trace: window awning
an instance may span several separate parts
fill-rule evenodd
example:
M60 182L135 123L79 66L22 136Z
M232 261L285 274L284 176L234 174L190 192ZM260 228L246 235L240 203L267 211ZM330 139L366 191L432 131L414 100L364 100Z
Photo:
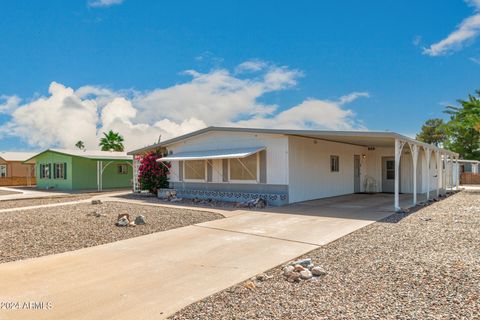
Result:
M220 159L240 158L244 158L256 153L265 149L265 147L255 147L251 148L232 149L214 150L197 151L189 152L183 152L158 159L157 161L176 161L197 160Z

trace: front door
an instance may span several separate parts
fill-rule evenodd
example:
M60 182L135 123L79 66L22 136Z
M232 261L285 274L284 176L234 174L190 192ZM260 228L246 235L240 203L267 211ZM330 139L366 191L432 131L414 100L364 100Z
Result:
M382 160L382 192L393 193L395 190L395 162L394 157L383 157Z
M355 193L359 193L360 191L360 156L358 155L354 155L354 191Z

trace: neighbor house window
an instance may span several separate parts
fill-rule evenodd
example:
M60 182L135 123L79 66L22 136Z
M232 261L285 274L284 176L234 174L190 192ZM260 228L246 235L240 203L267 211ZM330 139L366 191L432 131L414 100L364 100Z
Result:
M204 160L187 160L189 161L184 161L184 178L187 180L205 180L206 178L206 165Z
M125 164L121 164L117 166L117 170L118 174L127 174L128 172L128 166Z
M66 179L66 163L54 163L53 166L54 179Z
M240 158L230 159L230 163L229 174L230 180L249 181L258 181L257 176L258 168L257 170L258 162L258 155L257 153L244 158Z
M5 178L7 175L7 166L5 165L0 165L0 176L1 178Z
M40 164L40 178L45 179L49 179L50 177L50 164Z
M331 172L339 172L339 157L340 156L332 155L330 157L330 168Z

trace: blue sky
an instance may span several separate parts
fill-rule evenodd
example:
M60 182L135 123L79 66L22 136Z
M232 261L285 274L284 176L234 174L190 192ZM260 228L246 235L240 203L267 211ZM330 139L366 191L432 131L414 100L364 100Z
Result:
M190 1L53 0L49 1L0 1L0 150L38 149L50 146L73 147L73 141L84 139L90 148L96 147L96 140L103 130L113 129L125 134L128 148L155 142L159 134L169 137L208 125L236 125L331 129L388 130L413 135L427 118L442 117L443 106L480 88L480 45L475 36L480 32L480 22L476 21L480 5L479 1L281 1Z

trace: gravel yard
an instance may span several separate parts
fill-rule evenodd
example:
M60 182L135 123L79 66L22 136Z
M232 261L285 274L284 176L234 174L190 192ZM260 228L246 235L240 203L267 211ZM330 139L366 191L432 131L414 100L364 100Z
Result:
M237 285L191 305L174 315L171 319L362 319L480 319L480 193L462 192L410 214L395 214L377 223L373 224L309 253L301 258L312 258L315 264L319 264L327 271L327 275L313 280L290 283L285 280L280 266L266 272L274 277L263 282L255 282L256 286L253 290L248 282Z
M49 197L29 199L2 200L0 202L0 210L5 209L42 205L69 202L87 199L92 197L92 194L82 194L80 195L74 195L55 197Z
M220 214L198 211L157 207L115 202L108 202L98 205L93 205L89 203L60 206L38 210L28 210L0 213L1 220L0 227L0 263L64 252L107 243L202 222L223 218ZM146 224L133 227L116 227L115 223L119 213L127 213L134 219L138 214L146 217ZM99 217L92 215L92 213L97 213Z

